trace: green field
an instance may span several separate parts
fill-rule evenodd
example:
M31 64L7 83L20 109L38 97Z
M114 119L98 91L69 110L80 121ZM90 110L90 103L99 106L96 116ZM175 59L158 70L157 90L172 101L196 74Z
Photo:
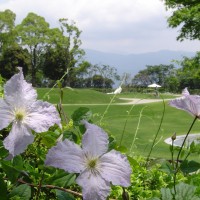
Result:
M183 111L170 107L167 100L165 102L131 105L116 105L114 104L123 101L117 98L125 96L122 94L116 96L112 104L109 107L105 104L109 104L112 96L91 90L73 90L65 89L64 91L63 106L67 116L70 118L71 114L79 107L89 107L93 114L92 119L94 123L103 127L106 132L114 136L119 144L122 139L121 145L126 147L129 152L138 155L147 156L151 145L160 123L163 112L164 106L165 105L164 119L154 148L152 153L152 157L163 158L170 158L169 145L163 143L165 139L172 136L175 132L179 135L186 133L193 119L189 114ZM55 90L49 93L49 101L53 103L57 103L59 99L59 94L58 89L53 89ZM192 129L192 133L199 133L200 131L199 120ZM38 89L39 98L43 97L47 89ZM146 98L143 93L140 98ZM162 97L169 98L168 95ZM131 152L129 151L132 146ZM170 97L174 97L171 94ZM123 140L122 138L123 133Z

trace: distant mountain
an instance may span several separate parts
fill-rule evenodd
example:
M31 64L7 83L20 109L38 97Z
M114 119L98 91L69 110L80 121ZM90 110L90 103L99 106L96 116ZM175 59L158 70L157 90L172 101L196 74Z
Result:
M125 73L123 72L130 73L133 75L137 74L139 71L146 68L146 65L150 65L169 64L173 64L172 61L175 60L182 60L183 56L190 57L194 56L195 52L174 51L164 50L156 52L143 53L139 54L121 55L122 54L107 53L89 49L84 49L86 53L85 58L88 61L93 64L98 64L109 65L116 68L118 72L121 76L121 74Z

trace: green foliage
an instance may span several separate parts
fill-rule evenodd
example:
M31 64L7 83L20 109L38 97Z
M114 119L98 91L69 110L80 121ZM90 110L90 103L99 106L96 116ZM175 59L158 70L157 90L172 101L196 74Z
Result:
M132 80L132 84L135 86L140 86L147 87L149 84L156 83L160 85L165 88L169 83L166 82L166 80L174 74L174 69L176 68L172 65L164 65L160 64L162 65L148 66L147 64L146 69L139 71L137 75L136 74Z
M48 38L49 25L45 20L44 18L34 13L30 13L23 19L22 23L17 26L16 29L18 33L18 38L20 38L21 46L27 46L30 54L29 58L31 62L31 81L34 87L35 85L36 87L36 73L38 72L41 58L40 60L39 58L41 54L41 53L44 49L44 48L48 43Z
M90 121L92 114L90 110L88 110L90 109L85 107L81 107L77 109L77 111L76 109L72 115L72 119L75 125L80 125L82 120Z
M29 186L25 184L21 185L20 185L16 187L10 192L9 197L12 200L27 200L31 198L31 190L30 186Z
M15 27L15 21L16 15L11 10L7 9L4 11L0 11L0 52L1 54L4 50L5 49L14 43L15 43L16 35L16 33L14 29Z
M162 188L161 191L162 200L190 200L188 199L193 200L199 200L199 196L197 196L195 195L196 187L191 185L186 184L182 182L181 182L177 185L176 186L176 193L174 196L174 191L172 188L171 190L168 188ZM155 198L154 200L156 200Z
M183 173L187 173L187 174L195 172L199 170L200 168L200 163L199 163L195 161L191 161L185 160L182 164L181 162L180 168Z
M1 75L0 73L0 98L4 97L3 96L3 95L4 87L3 89L4 83L4 79Z
M71 194L58 190L56 190L56 196L58 200L75 200L75 199Z
M1 173L0 176L0 191L1 199L3 200L7 200L7 186L3 179L3 175Z
M200 86L200 70L199 66L200 62L200 52L197 52L195 56L191 57L183 57L180 61L176 61L176 63L181 67L177 68L176 68L172 65L167 65L149 66L145 66L148 68L138 72L138 74L136 74L132 80L132 86L137 87L141 87L145 89L146 90L147 85L148 85L154 82L157 83L163 87L158 90L162 90L177 93L177 92L181 92L185 87L187 87L191 89L198 89Z
M70 21L67 19L59 19L59 27L50 29L48 21L46 21L44 17L40 16L35 13L31 12L23 19L21 23L15 26L15 21L16 15L12 11L7 9L7 10L0 12L0 62L1 68L0 72L4 78L10 78L16 70L16 66L23 67L25 74L28 72L27 78L32 82L33 86L52 86L55 82L63 76L63 86L78 87L94 87L94 85L88 86L89 81L87 76L89 71L94 70L92 73L94 75L96 71L88 62L83 60L84 50L80 48L82 43L80 38L81 32L74 21ZM107 65L98 66L98 71L102 82L101 87L111 88L114 80L119 80L116 69Z
M30 70L30 65L29 54L27 50L25 50L18 45L17 44L15 45L9 46L9 47L5 49L0 60L0 64L1 68L0 69L0 74L6 79L8 79L12 77L18 71L17 67L19 67L19 66L23 68L23 70L25 77L28 73L29 68Z
M196 89L200 87L200 83L199 85L200 79L200 70L199 66L200 62L200 52L197 52L195 56L191 58L185 57L179 63L180 66L182 66L181 68L177 70L177 76L179 80L179 83L181 88L188 87L191 89Z
M200 14L199 16L200 9L200 5L199 0L164 0L165 2L166 7L173 10L172 14L168 19L169 26L173 28L179 27L181 25L180 33L177 39L182 41L182 40L186 39L195 40L195 39L199 40L200 38Z

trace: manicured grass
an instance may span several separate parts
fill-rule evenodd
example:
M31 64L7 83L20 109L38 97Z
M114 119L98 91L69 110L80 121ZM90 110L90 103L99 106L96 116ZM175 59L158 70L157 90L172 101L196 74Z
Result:
M94 90L86 89L74 89L64 88L63 91L63 104L107 104L110 102L113 96L103 93ZM52 89L44 88L39 88L37 89L38 93L38 98L41 99L48 101L55 104L56 103L58 103L60 98L60 90L57 88ZM114 102L125 102L117 98L115 98Z
M93 114L92 120L96 125L101 125L106 132L116 137L118 146L123 134L123 139L121 145L126 147L129 152L132 145L132 154L147 156L160 123L164 107L163 102L147 104L127 105L117 105L111 104L107 110L107 103L108 105L112 96L91 90L81 89L72 91L68 89L64 90L63 106L67 116L70 118L72 113L79 107L89 107ZM179 135L186 134L193 119L189 114L183 111L170 107L166 100L165 107L164 119L155 145L152 153L152 157L162 158L166 158L170 159L169 145L164 143L165 139L172 136L175 132ZM49 93L51 103L57 103L59 99L59 93L58 89L55 89ZM200 133L200 125L198 120L192 130L192 133ZM42 98L48 89L38 89L39 97ZM76 104L90 104L88 105L74 105ZM120 102L117 98L114 102ZM123 93L116 96L118 97L124 94ZM135 142L133 143L135 137ZM65 105L70 104L72 105ZM137 136L136 134L137 129Z
M138 125L139 127L135 142L132 149L132 153L139 155L147 156L154 138L159 126L163 111L163 103L150 103L152 104L135 105L132 110L129 116L128 113L132 107L131 105L111 105L108 110L101 122L101 125L107 133L111 134L115 136L118 143L119 144L123 131L124 133L122 144L124 146L129 150L133 142L136 131ZM166 107L164 115L164 119L154 148L152 153L152 157L162 158L166 158L170 159L169 145L163 142L165 139L172 136L175 132L179 135L186 134L193 119L191 116L183 111L172 108L166 104ZM100 106L86 106L92 111L93 115L93 122L98 125L103 114L106 109L106 106L102 105ZM64 106L66 113L70 116L78 106L70 105L72 106ZM193 128L191 133L200 133L200 125L198 121ZM140 125L139 123L140 118Z

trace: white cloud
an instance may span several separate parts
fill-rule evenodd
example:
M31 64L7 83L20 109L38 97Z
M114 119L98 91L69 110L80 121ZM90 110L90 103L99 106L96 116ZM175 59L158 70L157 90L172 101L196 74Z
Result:
M195 51L199 50L200 42L189 42L189 41L181 43L176 41L175 37L179 34L174 30L167 28L166 16L168 15L161 0L95 0L18 0L6 0L0 2L1 10L10 9L17 14L17 23L20 23L22 19L26 17L29 12L34 12L39 15L44 17L52 26L58 26L57 22L59 18L67 18L75 21L79 29L83 32L81 37L84 48L89 48L104 51L126 53L136 53L150 51L156 51L161 49L182 50Z

